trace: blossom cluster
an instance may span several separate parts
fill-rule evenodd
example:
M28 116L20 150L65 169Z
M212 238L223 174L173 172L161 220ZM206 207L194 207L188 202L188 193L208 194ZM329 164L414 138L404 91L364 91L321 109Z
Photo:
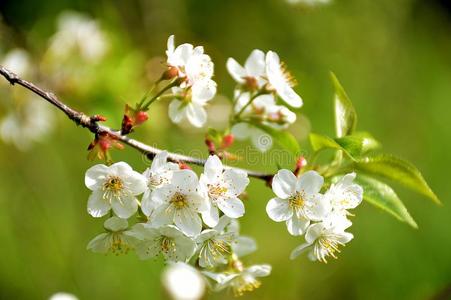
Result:
M335 258L340 246L343 246L353 238L352 234L344 231L353 224L348 217L351 213L347 210L356 208L361 202L363 197L363 188L352 181L357 177L355 173L346 174L330 187L325 193L321 193L325 179L315 171L311 170L304 173L298 178L290 170L282 169L273 177L272 188L277 197L270 200L266 207L267 215L276 222L285 222L289 233L294 236L300 236L305 234L305 242L292 251L290 258L294 259L305 251L309 251L308 257L312 260L316 260L327 263L327 256Z
M214 155L209 157L200 178L191 169L181 169L178 164L167 161L168 153L164 151L156 155L151 166L141 174L135 171L126 162L119 162L109 166L98 164L87 170L84 183L92 192L88 200L87 210L90 215L97 218L102 217L110 213L110 217L104 223L105 232L95 237L88 245L88 249L100 253L111 253L119 254L134 250L141 259L153 258L162 255L167 262L188 262L193 261L202 268L204 276L211 278L217 282L215 289L230 287L238 294L251 290L259 286L259 282L254 278L269 275L271 267L267 265L244 267L240 258L256 250L255 241L248 237L239 235L239 227L237 219L244 215L245 207L239 197L244 191L250 180L245 172L224 167L220 159ZM138 212L141 218L131 227L128 220Z
M296 82L276 53L270 50L265 54L262 50L254 49L242 67L235 59L229 58L226 65L231 76L237 83L237 87L234 92L234 101L231 131L236 138L240 140L250 139L255 147L262 151L267 151L272 145L272 139L260 127L260 125L267 126L277 130L285 129L296 120L296 114L289 109L289 107L300 108L303 103L302 98L292 89ZM216 83L212 80L214 65L209 55L205 54L203 46L195 46L187 43L174 47L174 36L169 36L166 54L168 69L162 78L173 80L172 95L173 99L170 103L168 111L170 119L175 123L179 123L186 119L195 127L203 127L207 121L207 113L205 108L214 97L217 91ZM282 99L284 104L278 104L277 100L278 96ZM266 138L267 142L260 141L262 136Z

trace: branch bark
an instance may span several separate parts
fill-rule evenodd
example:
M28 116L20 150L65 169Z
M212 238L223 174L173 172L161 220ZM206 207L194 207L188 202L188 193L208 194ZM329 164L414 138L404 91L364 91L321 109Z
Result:
M151 160L155 157L155 155L163 151L163 150L150 146L139 141L128 137L115 130L103 125L99 125L97 120L94 116L89 116L70 107L57 98L58 97L52 93L44 90L34 84L23 79L11 71L0 65L0 74L12 85L19 85L38 95L66 114L68 118L75 122L78 125L88 129L95 134L100 134L105 133L128 145L144 154L145 156ZM169 152L168 156L168 160L178 163L180 162L204 166L206 161L202 159ZM246 172L251 177L264 180L268 183L272 180L273 174L259 172L250 170L227 166L224 168L239 170Z

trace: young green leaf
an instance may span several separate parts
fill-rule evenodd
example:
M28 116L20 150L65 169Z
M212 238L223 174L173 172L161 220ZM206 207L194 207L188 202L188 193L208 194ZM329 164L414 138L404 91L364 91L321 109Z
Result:
M355 165L356 169L363 171L367 173L380 176L384 178L389 179L402 184L407 187L426 196L438 204L440 204L440 200L438 198L429 186L418 169L411 163L395 156L384 154L375 156L367 157L356 162Z
M352 135L346 136L339 138L334 139L337 143L351 155L354 157L358 157L372 150L379 148L380 146L379 142L372 137L369 133L363 132L357 132Z
M389 213L395 217L399 220L406 223L415 228L418 228L417 224L409 213L404 205L395 192L391 187L384 183L380 181L370 177L359 174L356 178L356 182L362 186L364 191L363 198L366 201L376 206Z
M294 136L290 133L286 131L281 131L265 125L259 124L249 123L256 127L262 130L272 137L277 144L288 151L295 156L297 156L301 153L299 144Z
M310 140L313 150L317 151L328 148L330 149L343 150L350 158L354 160L367 152L376 148L379 146L379 143L370 135L366 133L360 133L353 135L332 139L326 136L313 133L310 136Z
M335 91L335 98L334 102L335 108L335 121L336 131L337 137L341 137L352 134L355 130L357 122L357 115L352 103L348 97L342 86L333 72L331 72L331 78L334 85Z

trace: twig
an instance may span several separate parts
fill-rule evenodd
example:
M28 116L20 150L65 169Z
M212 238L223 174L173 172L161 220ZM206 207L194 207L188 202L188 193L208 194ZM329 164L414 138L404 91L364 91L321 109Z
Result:
M32 83L20 78L19 76L0 65L0 74L13 85L17 84L29 90L43 98L66 114L69 119L73 120L76 124L88 129L95 134L107 134L114 137L118 140L134 148L142 153L151 160L159 153L163 151L163 150L147 145L139 141L129 138L121 133L106 126L99 125L95 116L89 116L70 107L58 99L53 93L43 90ZM168 160L177 163L181 162L203 166L207 162L203 159L168 152ZM269 184L274 174L257 172L257 171L250 170L227 166L224 168L239 170L246 172L248 176L264 180Z

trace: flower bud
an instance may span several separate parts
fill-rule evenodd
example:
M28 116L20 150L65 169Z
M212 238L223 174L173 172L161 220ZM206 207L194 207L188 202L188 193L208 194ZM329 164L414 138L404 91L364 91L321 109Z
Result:
M182 162L179 162L178 164L180 169L183 170L192 170L192 168L186 164Z
M135 115L135 121L136 125L139 125L143 123L149 119L147 112L142 111L138 111Z
M232 134L227 134L229 135L225 135L222 140L222 144L221 147L223 148L227 148L231 146L232 146L232 145L234 141L234 135Z
M162 74L162 80L169 80L174 78L178 76L179 72L177 68L172 66L169 66L167 70Z

